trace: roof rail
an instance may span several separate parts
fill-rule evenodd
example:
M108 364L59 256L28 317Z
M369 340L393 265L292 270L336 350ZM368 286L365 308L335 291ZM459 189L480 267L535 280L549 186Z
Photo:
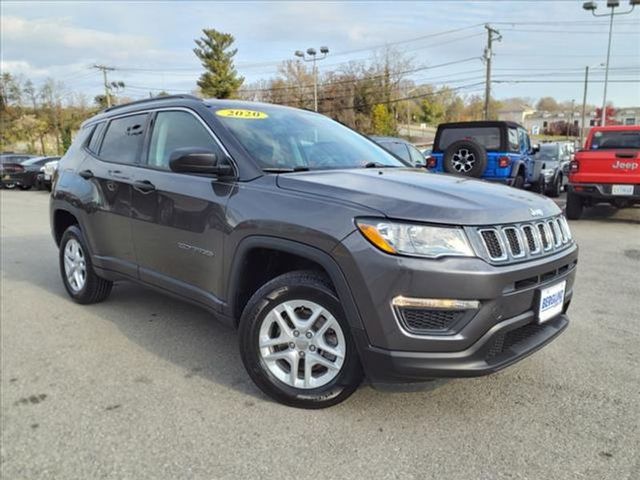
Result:
M117 109L150 102L155 101L164 100L181 99L185 99L203 101L201 98L190 94L178 94L176 95L170 95L153 97L135 101L120 105L116 105L105 109L101 111L101 113L110 112Z

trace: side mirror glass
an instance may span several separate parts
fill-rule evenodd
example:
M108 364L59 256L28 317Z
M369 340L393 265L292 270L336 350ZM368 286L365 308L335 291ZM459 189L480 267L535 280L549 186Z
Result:
M171 171L178 173L209 174L219 176L232 174L232 169L229 164L220 162L216 154L212 151L200 148L181 148L173 151L170 156L169 165Z

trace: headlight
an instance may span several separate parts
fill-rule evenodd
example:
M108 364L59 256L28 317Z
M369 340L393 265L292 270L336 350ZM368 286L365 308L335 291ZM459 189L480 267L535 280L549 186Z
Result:
M393 222L381 220L361 219L356 222L360 231L370 242L381 250L391 254L399 254L432 258L444 256L465 256L470 257L475 256L464 232L461 228L449 227L440 227L406 223Z

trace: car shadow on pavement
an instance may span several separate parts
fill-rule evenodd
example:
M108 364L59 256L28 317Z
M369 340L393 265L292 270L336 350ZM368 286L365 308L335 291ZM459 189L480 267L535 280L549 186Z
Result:
M75 304L69 298L63 286L58 269L57 252L49 235L25 235L3 237L4 252L15 252L15 255L3 255L2 276L17 283L24 282L43 290L38 296L45 302L69 302L58 307L83 322L95 320L110 322L129 340L155 356L181 368L185 380L202 378L238 392L264 400L269 400L252 382L244 368L239 353L237 331L217 321L213 314L204 309L168 295L128 281L115 282L110 298L100 304L84 306ZM356 396L362 395L368 404L389 395L413 392L429 393L448 384L450 380L439 380L399 386L376 386L375 390L384 392L384 396L372 394L372 388L365 379ZM137 371L137 377L146 381L153 381L153 372ZM59 298L54 300L46 298L46 293ZM28 252L40 252L37 257Z
M600 221L608 223L614 223L633 224L640 225L640 220L638 217L639 207L632 207L624 209L618 209L610 205L604 204L599 204L592 207L585 208L581 218L583 220L587 220Z

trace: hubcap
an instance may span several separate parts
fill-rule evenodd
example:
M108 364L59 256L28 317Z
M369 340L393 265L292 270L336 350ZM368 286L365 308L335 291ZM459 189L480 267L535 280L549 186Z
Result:
M263 319L259 333L259 349L261 358L269 371L281 381L292 387L304 389L318 388L328 383L338 375L344 363L346 351L346 341L339 323L329 311L320 305L306 300L293 300L283 302L272 309Z
M468 173L473 167L476 161L474 153L464 148L460 148L452 157L452 164L455 170L460 173Z
M80 244L77 240L72 238L66 244L64 252L64 269L68 284L74 292L79 292L84 287L86 280L86 264L83 250Z

